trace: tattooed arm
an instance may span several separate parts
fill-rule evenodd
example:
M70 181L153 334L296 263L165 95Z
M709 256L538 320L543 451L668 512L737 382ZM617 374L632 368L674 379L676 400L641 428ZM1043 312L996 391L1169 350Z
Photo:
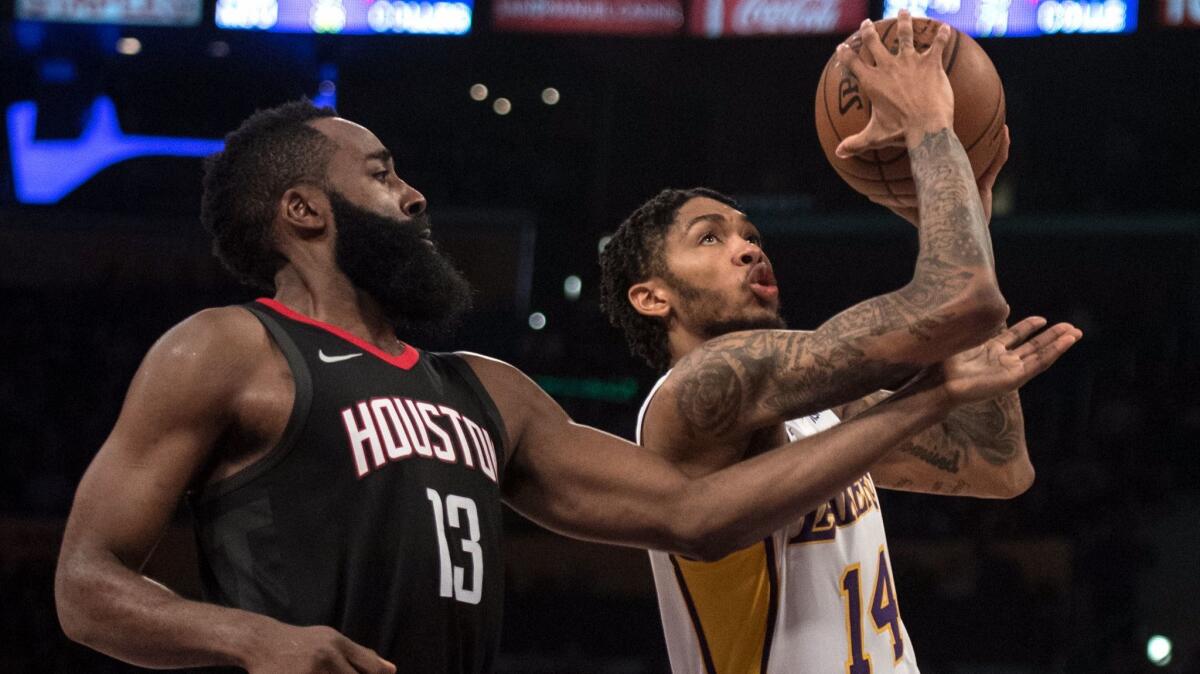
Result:
M984 213L970 163L953 130L953 94L940 60L950 32L943 26L928 51L918 55L913 48L911 17L903 11L897 25L899 52L892 56L869 24L861 31L863 47L872 51L874 65L869 65L843 44L836 58L854 73L873 102L871 118L863 132L845 139L837 151L842 155L901 143L908 149L920 212L919 253L911 280L899 290L867 300L837 315L811 333L782 331L733 333L710 341L681 359L657 397L674 401L678 415L671 434L692 440L709 439L716 443L736 441L761 428L856 399L986 340L1007 315L1007 307L997 285Z
M918 370L986 340L1008 311L997 285L983 212L966 155L952 131L944 128L910 151L922 207L919 254L911 281L901 289L870 299L840 313L812 332L774 330L732 333L709 341L680 360L658 396L675 403L680 431L691 437L700 436L722 440L742 437L757 429L862 397L914 374Z
M994 399L960 406L951 412L945 420L901 442L869 469L877 486L905 491L989 498L1012 498L1026 491L1033 484L1034 472L1025 444L1023 415L1018 394L1013 392ZM848 406L844 418L850 418L887 396L881 393Z
M996 398L961 405L953 410L944 420L901 442L870 468L877 485L898 490L990 498L1013 498L1031 487L1035 474L1025 445L1023 413L1018 393L1014 390ZM1047 323L1041 317L1029 317L998 333L986 346L997 343L1005 348L1042 353L1058 340L1078 340L1082 334L1070 324L1058 324L1035 335ZM836 411L844 419L851 418L887 397L887 392L879 392ZM971 356L969 351L955 356L940 366L949 379L957 376ZM1039 367L1030 369L1018 384L1023 384L1047 368L1054 360L1043 358Z

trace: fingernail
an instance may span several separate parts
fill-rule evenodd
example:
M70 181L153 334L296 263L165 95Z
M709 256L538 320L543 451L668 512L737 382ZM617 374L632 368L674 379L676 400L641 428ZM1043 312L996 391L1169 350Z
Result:
M860 28L865 28L871 26L872 24L871 20L868 18L869 19L864 19L862 23L860 24Z

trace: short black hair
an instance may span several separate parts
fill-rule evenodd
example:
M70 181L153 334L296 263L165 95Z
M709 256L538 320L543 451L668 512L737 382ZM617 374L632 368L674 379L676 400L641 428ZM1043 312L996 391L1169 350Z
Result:
M226 137L224 149L208 157L205 162L201 206L201 221L214 237L213 253L242 282L268 290L274 289L274 275L285 262L274 246L271 226L277 201L286 190L302 182L324 185L327 163L336 146L329 138L307 124L311 120L337 116L333 108L315 106L307 99L300 99L273 108L257 111Z
M696 187L688 189L665 189L638 207L618 228L600 254L601 275L600 306L612 324L623 330L631 351L660 373L670 366L670 355L667 347L666 328L662 321L638 313L628 300L628 289L654 275L667 276L666 262L663 255L665 234L677 216L679 208L695 197L707 197L736 208L737 204L731 197L707 188Z

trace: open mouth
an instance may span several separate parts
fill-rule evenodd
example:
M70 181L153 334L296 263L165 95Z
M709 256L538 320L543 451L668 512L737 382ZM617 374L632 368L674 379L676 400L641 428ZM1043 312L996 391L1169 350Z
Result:
M776 281L771 268L767 263L763 262L753 266L747 277L747 283L751 291L761 299L768 300L775 300L778 296L778 289Z

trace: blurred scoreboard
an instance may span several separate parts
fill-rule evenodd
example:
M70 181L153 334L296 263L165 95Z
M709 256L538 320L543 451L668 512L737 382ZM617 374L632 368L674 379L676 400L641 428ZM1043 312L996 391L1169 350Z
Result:
M220 28L295 33L464 35L471 31L474 0L451 0L427 1L400 0L216 0L215 23Z
M980 37L1021 37L1060 34L1113 34L1134 32L1137 25L1137 0L884 0L883 13L884 18L896 16L899 10L907 8L915 16L923 16L942 21L969 35ZM1181 0L1186 3L1196 0Z
M1200 0L1160 0L1160 17L1163 25L1170 27L1183 27L1200 28Z
M849 33L867 16L867 0L492 0L492 26L499 31L577 33L600 33L612 35L690 35L710 38L744 36Z
M202 4L201 0L16 0L14 16L17 20L81 23L174 26L194 26L200 24Z

